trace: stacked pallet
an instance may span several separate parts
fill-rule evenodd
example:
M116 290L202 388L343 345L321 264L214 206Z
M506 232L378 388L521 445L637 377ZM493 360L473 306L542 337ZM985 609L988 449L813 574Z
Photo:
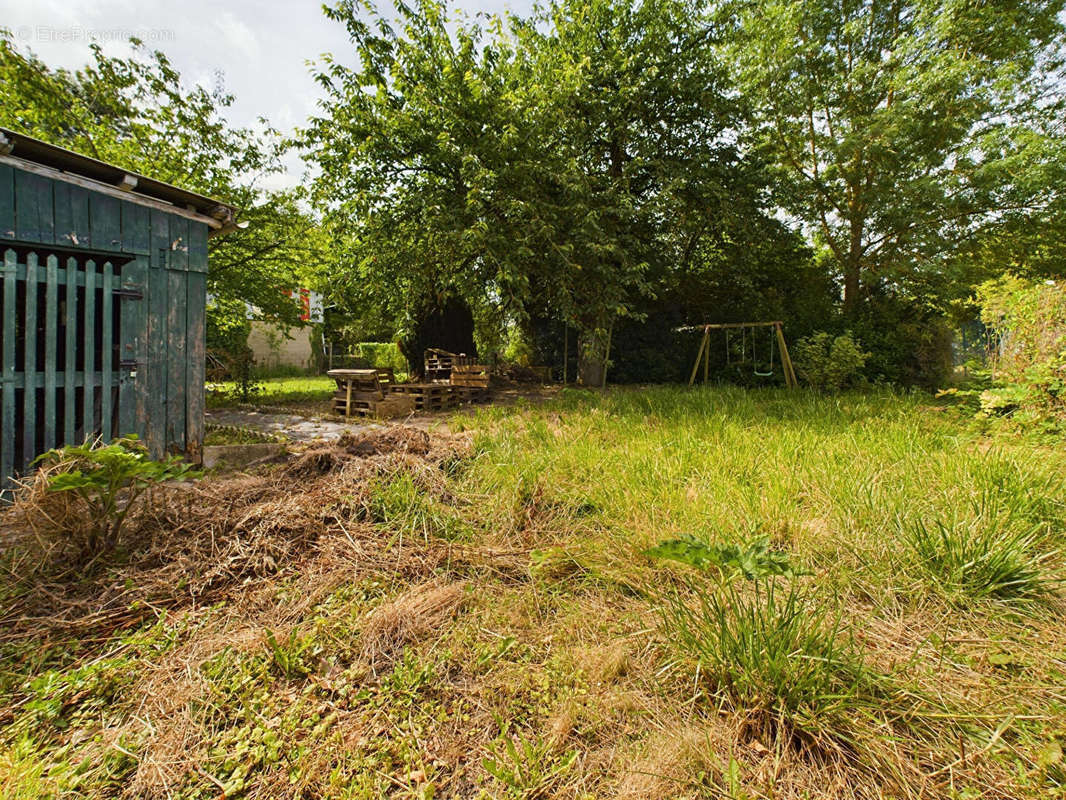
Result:
M439 383L401 383L390 386L390 392L396 395L402 395L412 398L416 409L422 411L436 411L450 408L454 405L457 398L449 384Z
M391 393L387 390L395 382L390 370L362 369L351 370L339 369L326 373L336 381L337 387L333 397L333 411L344 416L360 416L393 417L411 413L416 409L412 398Z
M460 401L473 403L486 401L489 396L489 386L490 376L488 366L476 364L466 365L454 365L451 372L450 382Z
M427 381L439 381L448 382L454 366L470 364L471 358L463 354L457 354L431 347L424 352L424 374Z

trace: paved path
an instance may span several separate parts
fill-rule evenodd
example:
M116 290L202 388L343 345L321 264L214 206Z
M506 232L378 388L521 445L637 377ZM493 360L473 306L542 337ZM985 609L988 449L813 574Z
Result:
M206 412L205 417L207 425L222 425L250 429L275 434L280 434L297 441L312 441L318 439L331 439L339 437L344 431L364 430L383 426L370 422L343 422L293 414L277 413L263 413L252 410L230 409L211 409Z

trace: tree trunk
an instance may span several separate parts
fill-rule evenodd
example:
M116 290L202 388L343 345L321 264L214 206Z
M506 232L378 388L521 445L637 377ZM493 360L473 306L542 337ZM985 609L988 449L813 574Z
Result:
M858 308L859 295L860 291L860 269L857 264L847 263L844 267L844 280L843 311L846 318L853 318Z
M843 309L846 318L853 318L858 310L861 288L861 268L863 253L863 246L862 242L864 226L864 221L857 208L855 201L851 201L854 216L850 219L848 249L844 266L844 286Z
M578 338L578 383L588 387L599 387L603 384L607 338L605 334L598 334L594 331L580 331Z

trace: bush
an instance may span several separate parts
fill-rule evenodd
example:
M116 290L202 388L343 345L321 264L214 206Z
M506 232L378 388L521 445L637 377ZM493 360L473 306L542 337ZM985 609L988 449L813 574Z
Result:
M53 449L39 456L36 461L45 469L46 493L64 493L77 498L82 526L69 525L62 519L53 519L53 535L67 536L83 555L91 557L114 549L119 540L123 525L145 491L168 481L181 481L202 475L178 457L170 456L161 461L150 460L146 446L136 436L128 436L104 445L90 443Z
M1066 420L1066 282L1040 282L1007 275L978 287L976 297L981 310L981 319L993 335L989 354L993 385L981 398L983 411L990 414L1023 411L1040 418Z
M856 383L870 354L863 351L848 331L834 338L827 332L818 332L797 342L794 348L794 360L797 371L810 386L820 390L837 391L848 385Z
M395 343L387 342L362 342L355 345L353 355L365 360L369 366L380 368L391 368L398 373L407 373L408 365L406 360Z

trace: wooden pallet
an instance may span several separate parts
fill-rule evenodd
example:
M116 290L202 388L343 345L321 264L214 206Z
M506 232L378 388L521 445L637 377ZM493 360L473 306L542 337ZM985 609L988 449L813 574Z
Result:
M468 364L466 365L454 365L451 371L450 381L453 386L488 388L490 380L489 368L485 365Z
M398 394L391 394L382 399L366 400L353 400L349 408L344 400L335 403L334 407L337 413L344 414L347 409L350 413L345 416L358 416L382 418L390 418L404 416L412 414L416 411L415 402L413 396Z
M450 385L442 383L403 383L390 386L391 393L408 395L414 398L416 409L423 411L432 411L441 410L453 407L457 399Z
M478 403L487 402L490 397L488 387L468 386L453 386L453 392L459 403Z
M466 365L471 363L472 358L463 354L457 354L435 348L429 348L424 353L424 376L427 381L448 381L453 368L458 365Z
M337 387L333 397L333 412L349 416L357 413L366 414L368 409L376 408L373 404L385 399L386 393L382 386L378 371L374 369L338 369L328 371L327 375L335 379Z

